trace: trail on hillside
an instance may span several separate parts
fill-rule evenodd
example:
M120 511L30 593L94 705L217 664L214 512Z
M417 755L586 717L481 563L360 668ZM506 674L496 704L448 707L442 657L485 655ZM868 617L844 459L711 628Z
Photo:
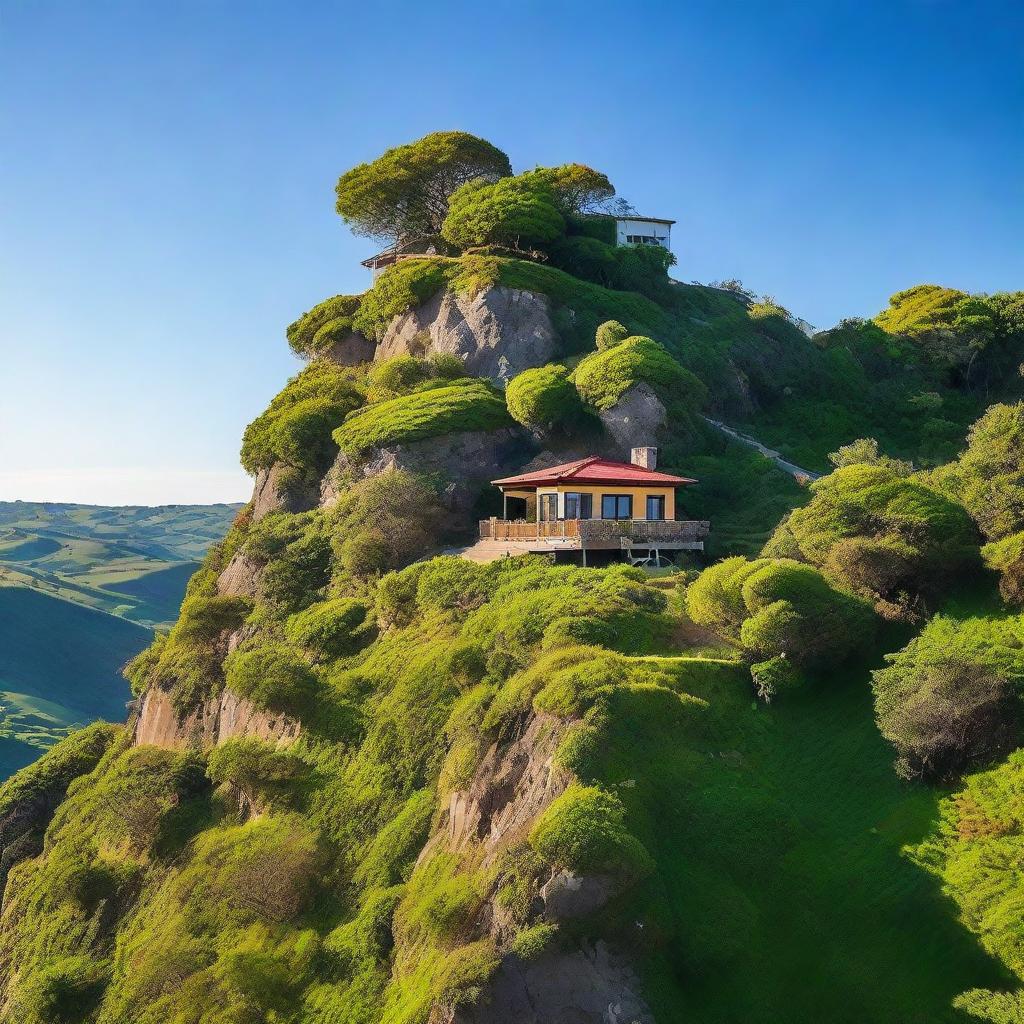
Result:
M701 416L703 420L713 427L731 438L757 450L771 460L781 469L802 483L819 479L822 474L801 467L787 460L777 451L768 447L756 439L737 430L720 421L707 416Z

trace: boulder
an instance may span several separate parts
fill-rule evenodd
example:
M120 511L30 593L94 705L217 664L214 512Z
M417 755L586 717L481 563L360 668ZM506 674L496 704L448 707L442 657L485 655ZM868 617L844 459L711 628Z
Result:
M648 383L641 381L627 390L612 408L602 411L599 415L605 429L618 447L628 453L633 447L657 446L659 433L667 424L667 412L664 405Z
M255 481L252 500L252 522L257 522L269 513L276 511L301 512L316 506L316 485L303 485L291 468L282 463L276 463L271 468L258 471Z
M382 360L405 354L423 356L439 353L453 354L463 360L470 375L490 378L501 386L523 370L550 362L555 353L558 339L550 317L550 303L546 296L529 291L500 286L486 289L473 296L443 290L422 305L393 319L377 347L375 359Z
M386 472L402 470L418 475L435 477L442 481L442 501L453 513L464 515L470 512L482 488L495 478L522 462L529 442L524 433L516 428L506 428L492 432L472 431L435 437L373 450L358 462L352 462L342 451L321 485L320 507L329 507L337 501L346 481L377 476Z
M356 366L373 360L377 349L376 343L367 338L359 332L352 331L337 340L321 354L321 358L340 366L347 367Z

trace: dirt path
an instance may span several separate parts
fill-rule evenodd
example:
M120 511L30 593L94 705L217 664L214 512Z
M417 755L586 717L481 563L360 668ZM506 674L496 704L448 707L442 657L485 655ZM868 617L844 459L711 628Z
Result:
M799 466L785 459L779 452L769 448L754 438L742 433L722 422L703 415L702 419L711 426L735 440L757 450L770 459L781 469L791 475L801 483L805 483L819 479L822 475Z

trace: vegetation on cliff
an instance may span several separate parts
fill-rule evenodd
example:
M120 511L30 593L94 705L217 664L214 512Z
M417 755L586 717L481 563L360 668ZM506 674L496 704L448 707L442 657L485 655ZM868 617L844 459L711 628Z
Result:
M961 1008L993 1021L1013 1019L1021 970L1017 834L1018 746L1024 638L1016 611L1019 536L1024 530L1019 405L995 406L978 421L962 454L953 451L985 400L976 385L1014 352L1013 301L902 292L887 315L809 339L780 304L735 290L674 284L656 247L614 247L594 207L614 192L602 174L576 164L513 176L505 154L471 135L439 132L341 176L337 209L356 230L404 242L426 234L439 254L398 261L357 301L339 295L304 314L287 332L295 351L319 354L246 430L242 463L260 478L255 500L193 578L177 625L127 668L140 699L179 714L173 749L135 744L131 726L71 738L0 796L9 817L35 793L60 790L32 823L35 846L1 835L11 869L0 916L0 1020L33 1024L420 1024L486 1012L493 979L528 987L537 972L571 972L594 940L629 959L626 975L593 963L588 986L634 984L657 1021L958 1021ZM471 431L520 437L522 462L535 450L521 424L553 448L602 433L599 419L642 383L668 408L661 463L703 480L683 514L711 515L723 560L660 577L623 564L589 569L526 556L479 564L437 551L473 522L450 498L462 467L421 475L373 466L373 451ZM370 366L338 367L324 352L349 330L380 340L396 317L446 289L474 295L496 284L544 295L558 336L557 362L526 369L501 392L448 359L411 353ZM713 432L698 413L734 408L834 470L807 490ZM937 816L934 782L952 783L977 768ZM937 333L970 351L966 360L932 356ZM941 885L962 908L962 924L936 896Z

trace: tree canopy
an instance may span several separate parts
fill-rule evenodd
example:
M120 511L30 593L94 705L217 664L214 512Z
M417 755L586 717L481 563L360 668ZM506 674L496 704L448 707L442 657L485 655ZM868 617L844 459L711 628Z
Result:
M463 185L451 196L448 214L441 228L444 239L458 248L493 245L522 249L551 242L564 233L564 218L556 206L553 194L542 182L528 182L517 176L490 182L485 179L478 179Z
M373 161L356 166L341 176L337 184L337 212L356 234L395 240L438 234L448 212L449 197L461 186L476 179L493 181L512 174L507 155L487 141L465 132L432 132L412 143L392 148Z

